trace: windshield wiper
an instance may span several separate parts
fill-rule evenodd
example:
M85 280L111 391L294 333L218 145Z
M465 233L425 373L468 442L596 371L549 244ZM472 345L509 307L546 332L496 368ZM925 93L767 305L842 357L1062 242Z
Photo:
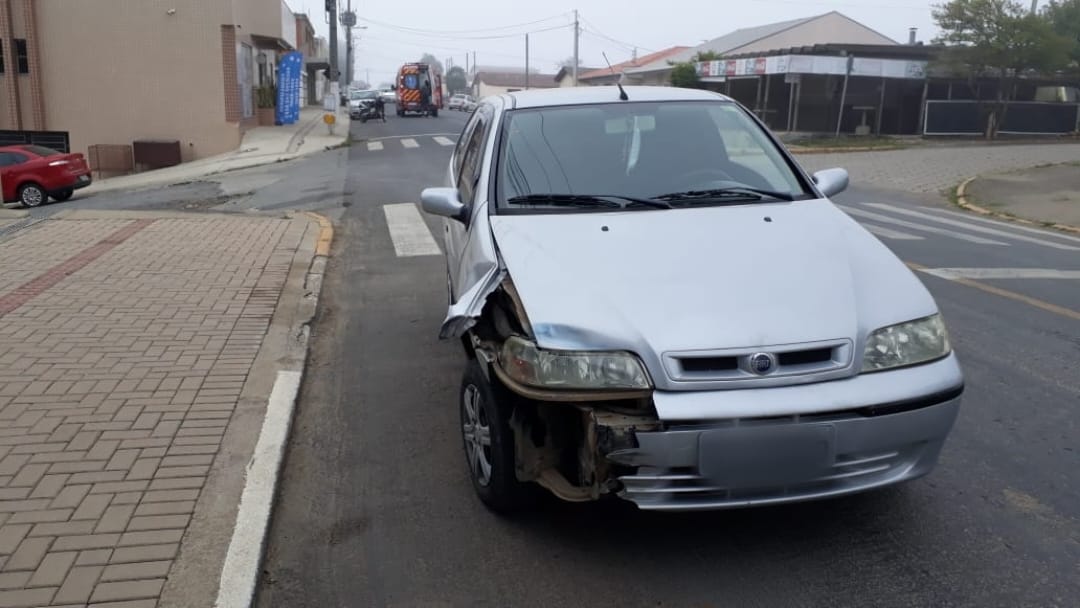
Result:
M635 205L645 206L661 209L672 209L671 204L667 201L610 194L528 194L507 199L508 203L520 205L540 205L619 208L625 208ZM621 203L617 201L625 201Z
M773 191L742 186L702 190L695 190L665 194L655 197L659 201L686 201L710 199L718 199L761 200L764 196L784 201L795 201L795 196L789 193Z

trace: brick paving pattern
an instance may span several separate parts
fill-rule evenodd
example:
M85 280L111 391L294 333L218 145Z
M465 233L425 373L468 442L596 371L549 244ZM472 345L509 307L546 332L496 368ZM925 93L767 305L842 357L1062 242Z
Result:
M282 220L217 217L152 220L49 220L0 243L0 606L155 606L250 368L261 345L304 228L302 224Z
M799 161L809 172L834 167L844 167L849 171L852 186L871 186L927 194L936 194L955 187L966 178L985 173L1030 167L1042 164L1080 161L1080 144L1048 144L1044 145L983 145L967 147L945 147L923 146L901 150L858 153L809 154L797 157Z

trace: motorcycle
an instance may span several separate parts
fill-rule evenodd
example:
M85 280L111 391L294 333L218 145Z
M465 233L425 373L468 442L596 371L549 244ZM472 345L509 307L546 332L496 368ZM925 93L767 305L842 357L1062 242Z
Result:
M358 118L363 124L370 120L380 119L386 123L385 112L381 103L368 100L362 100L358 108L353 113L353 118Z

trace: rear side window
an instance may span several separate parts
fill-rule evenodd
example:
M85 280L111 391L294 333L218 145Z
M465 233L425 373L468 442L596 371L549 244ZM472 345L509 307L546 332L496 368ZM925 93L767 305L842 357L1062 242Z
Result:
M22 146L23 149L36 155L45 157L62 154L62 153L56 150L42 146L32 145Z
M473 204L476 185L479 177L484 151L484 143L487 132L487 121L482 114L478 113L474 115L477 120L465 146L463 157L458 180L459 199L466 204Z

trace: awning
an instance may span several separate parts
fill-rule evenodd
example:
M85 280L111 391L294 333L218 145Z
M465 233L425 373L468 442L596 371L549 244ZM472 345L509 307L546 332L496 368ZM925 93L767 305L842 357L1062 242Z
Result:
M256 34L252 34L251 37L257 48L287 51L293 50L291 45L283 39Z

